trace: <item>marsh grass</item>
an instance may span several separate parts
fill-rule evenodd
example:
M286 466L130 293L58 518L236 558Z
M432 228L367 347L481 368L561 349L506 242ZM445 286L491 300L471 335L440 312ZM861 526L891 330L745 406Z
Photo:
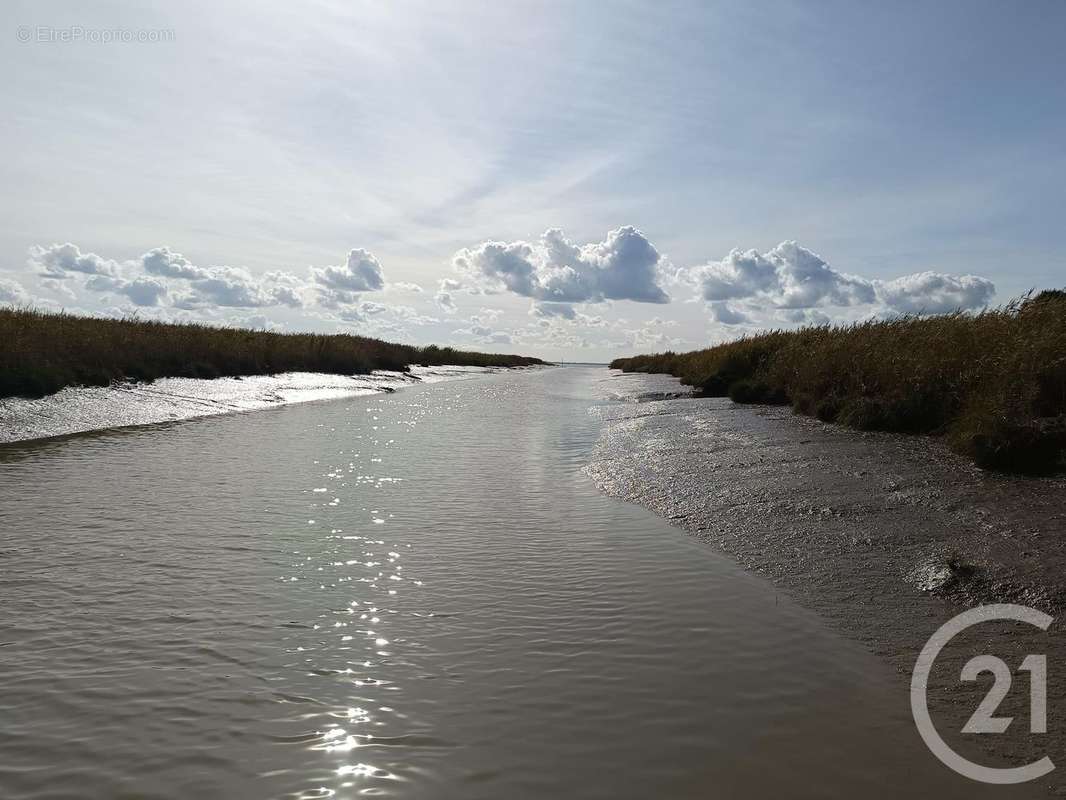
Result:
M365 374L377 369L404 370L410 365L523 366L542 363L539 359L511 355L471 352L433 346L418 347L345 334L279 333L193 324L173 324L133 319L104 319L24 309L0 309L0 396L42 397L73 385L100 386L123 380L147 381L162 377L207 378L303 371L342 374Z
M617 359L610 366L627 371L658 372L673 374L705 396L729 396L737 402L790 404L796 412L859 429L945 435L951 447L985 468L1024 473L1048 473L1061 467L1066 443L1066 291L1045 291L975 315L960 312L937 316L903 316L889 320L771 332L688 353L665 353Z

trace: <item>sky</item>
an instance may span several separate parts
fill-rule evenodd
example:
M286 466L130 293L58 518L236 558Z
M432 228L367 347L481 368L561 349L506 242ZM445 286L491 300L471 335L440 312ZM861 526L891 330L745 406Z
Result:
M600 361L637 352L691 349L763 329L995 306L1030 289L1066 286L1066 50L1066 3L1056 0L1005 2L627 2L182 2L9 2L3 4L0 146L0 303L99 315L197 321L287 331L349 332L400 341L532 354L555 360Z

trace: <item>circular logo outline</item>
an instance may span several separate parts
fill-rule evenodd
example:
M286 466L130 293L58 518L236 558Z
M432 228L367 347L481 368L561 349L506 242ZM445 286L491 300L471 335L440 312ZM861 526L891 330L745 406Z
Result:
M1046 631L1054 617L1030 607L1014 604L990 604L965 611L942 625L928 640L917 658L912 674L910 696L912 715L920 735L931 752L944 764L959 774L980 782L1003 785L1022 783L1042 777L1055 769L1055 765L1047 755L1036 761L1018 767L1002 768L989 767L974 763L955 752L943 739L937 731L929 714L927 693L929 676L935 659L946 645L961 632L982 622L1008 620L1026 623Z

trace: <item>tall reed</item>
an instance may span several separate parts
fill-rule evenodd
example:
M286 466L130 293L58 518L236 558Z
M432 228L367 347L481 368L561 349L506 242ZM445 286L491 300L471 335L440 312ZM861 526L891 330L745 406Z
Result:
M279 333L193 324L174 324L134 319L105 319L23 309L0 308L0 396L42 397L71 385L104 385L117 380L151 380L161 377L194 377L203 378L305 371L360 375L377 369L402 370L413 364L435 365L520 366L543 363L539 359L512 355L471 352L433 346L419 347L346 334Z
M986 468L1023 473L1048 473L1061 467L1066 445L1066 291L1045 291L975 315L960 312L937 316L910 316L838 326L828 325L759 334L695 352L643 355L615 360L610 366L627 371L662 372L677 376L706 396L729 396L737 402L792 404L794 411L860 429L946 435L952 448Z

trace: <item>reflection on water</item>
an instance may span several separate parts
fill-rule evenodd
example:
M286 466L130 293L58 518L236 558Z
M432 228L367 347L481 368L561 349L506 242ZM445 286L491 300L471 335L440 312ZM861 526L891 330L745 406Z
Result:
M106 387L71 387L43 399L0 397L0 444L124 426L145 425L275 407L279 405L349 397L393 391L417 381L432 383L460 376L498 371L494 368L452 366L424 367L415 365L406 373L380 370L367 375L349 376L318 373L290 373L214 379L162 378L149 383L114 384Z
M487 376L379 395L0 449L0 797L310 798L376 795L416 798L895 796L909 788L972 796L971 788L933 763L908 724L906 698L883 668L757 580L647 512L601 496L580 470L600 429L595 410L608 397L606 370L571 369Z

